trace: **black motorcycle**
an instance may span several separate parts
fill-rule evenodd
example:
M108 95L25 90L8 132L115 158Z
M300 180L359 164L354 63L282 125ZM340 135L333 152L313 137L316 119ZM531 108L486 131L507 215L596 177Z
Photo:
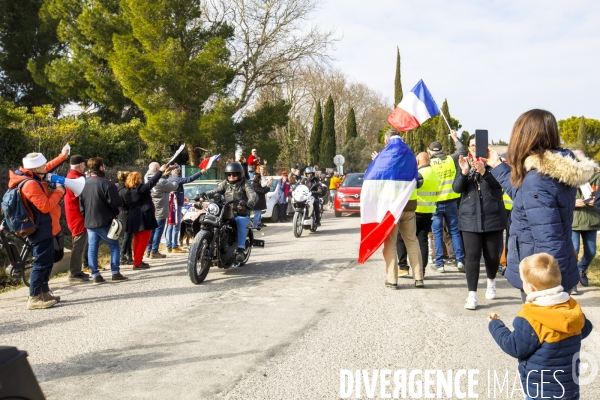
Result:
M240 202L236 200L225 202L223 196L217 194L217 200L213 199L206 207L205 212L199 216L192 226L196 225L199 230L195 234L194 240L190 248L187 268L191 281L196 284L203 283L212 265L226 269L233 267L240 267L246 264L250 257L252 247L264 247L264 240L254 239L253 230L248 225L243 261L236 262L237 242L237 226L235 220L238 208L235 204ZM197 201L194 205L195 209L204 209L201 201Z

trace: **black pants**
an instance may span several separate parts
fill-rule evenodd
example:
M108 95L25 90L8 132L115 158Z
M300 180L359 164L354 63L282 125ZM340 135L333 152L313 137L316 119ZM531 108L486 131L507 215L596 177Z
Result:
M320 203L319 198L315 196L315 200L313 204L314 206L316 222L320 222L321 218L320 207Z
M124 258L128 257L132 260L133 259L132 255L132 251L133 233L124 232L123 241L122 240L121 251L121 257Z
M416 231L422 258L423 268L424 275L425 274L428 257L428 240L429 232L431 232L432 218L433 214L415 213L416 221ZM407 253L405 245L400 234L398 235L396 244L399 261L399 269L408 270L409 268L407 261Z
M279 222L283 222L287 221L287 203L283 203L281 204L277 204L278 210L278 214Z
M480 260L483 252L486 271L488 279L495 279L499 268L500 255L503 244L503 231L494 231L492 232L483 232L479 233L473 232L461 232L465 251L465 266L468 289L470 291L476 291L479 278L480 266Z

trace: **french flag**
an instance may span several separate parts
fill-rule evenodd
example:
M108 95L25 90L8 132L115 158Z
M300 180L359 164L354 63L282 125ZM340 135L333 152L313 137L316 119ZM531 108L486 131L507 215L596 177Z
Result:
M418 170L415 155L399 136L392 136L386 146L370 164L364 176L364 181L361 194L361 240L360 244L358 262L365 263L369 258L383 243L389 236L399 220L404 208L408 202L417 182Z
M388 124L401 131L406 132L418 127L428 119L440 113L439 109L423 80L420 80L410 92L405 95L401 101L388 118Z
M207 170L210 169L210 168L213 164L215 162L220 158L220 154L216 154L218 155L212 155L214 156L205 159L199 164L199 168Z

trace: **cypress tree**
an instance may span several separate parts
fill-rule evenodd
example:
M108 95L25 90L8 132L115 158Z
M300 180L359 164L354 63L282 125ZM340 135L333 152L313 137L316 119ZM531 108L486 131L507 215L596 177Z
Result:
M585 118L583 115L580 120L580 124L578 134L578 141L581 147L581 149L587 156L587 131Z
M313 125L312 129L309 143L308 162L310 165L314 165L318 163L320 159L320 152L321 140L323 128L323 118L320 101L317 101L314 115L313 120Z
M353 107L351 107L347 116L346 129L346 137L345 139L346 143L352 138L356 138L357 136L357 131L355 113Z
M401 82L401 75L400 68L401 60L399 50L399 48L397 48L397 57L396 70L394 86L395 103L394 106L395 107L399 104L403 97L403 94Z
M450 130L447 125L443 117L440 115L437 116L438 120L437 132L436 136L436 140L442 144L442 149L445 154L451 154L454 150L454 143L449 136ZM441 109L441 111L450 122L450 116L448 104L447 99L445 99Z
M324 108L323 129L321 140L321 148L319 165L322 169L334 166L333 159L336 154L335 116L334 102L330 94Z

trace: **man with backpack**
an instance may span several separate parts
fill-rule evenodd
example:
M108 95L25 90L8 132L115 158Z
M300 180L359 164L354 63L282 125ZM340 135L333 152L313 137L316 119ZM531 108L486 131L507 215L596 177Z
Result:
M47 171L52 170L66 160L70 150L67 144L62 150L61 154L56 158L48 162L42 153L30 153L23 158L23 166L15 171L10 171L9 189L20 187L20 195L32 218L35 223L35 231L28 234L28 239L33 248L33 260L30 278L30 293L27 306L29 310L50 308L60 301L60 296L54 296L48 285L51 271L54 263L55 251L54 245L55 237L61 233L61 227L59 222L61 211L59 202L65 193L65 188L57 184L56 189L51 192L44 181Z

